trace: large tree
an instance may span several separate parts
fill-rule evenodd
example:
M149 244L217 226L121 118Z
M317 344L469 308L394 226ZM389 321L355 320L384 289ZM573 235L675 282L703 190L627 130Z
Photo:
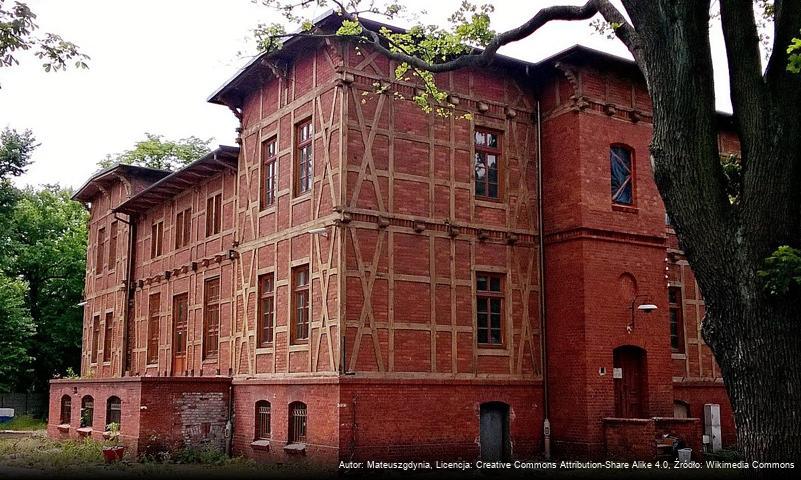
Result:
M193 136L176 140L166 139L161 135L145 133L145 139L136 142L133 148L114 155L107 155L105 159L99 162L100 167L106 168L116 164L128 164L172 171L176 170L200 158L211 151L209 146L211 139L203 139Z
M0 333L0 390L47 390L49 379L58 374L64 374L67 368L77 369L80 363L82 310L78 305L83 296L87 234L87 214L81 205L71 200L71 192L55 185L21 190L13 186L12 179L24 174L31 161L31 155L38 144L30 130L20 132L7 128L0 133Z
M18 279L25 284L25 308L29 313L36 331L27 350L33 375L27 375L18 387L46 391L49 379L56 375L63 375L69 367L77 370L80 364L80 356L83 309L79 305L83 298L87 240L87 213L80 204L71 200L72 191L56 186L22 189L10 215L8 228L0 236L0 253L3 257L2 272L8 277Z
M555 5L536 11L518 27L498 34L490 29L491 6L478 7L465 2L452 18L450 28L416 26L405 34L370 30L361 20L362 13L396 15L401 7L354 0L262 0L297 22L301 7L331 4L345 19L339 34L371 46L402 65L396 73L404 76L411 69L427 83L416 99L424 108L436 108L442 96L430 73L490 65L499 47L526 38L551 21L587 21L598 14L630 52L643 75L653 103L653 139L650 147L655 181L707 303L702 332L721 369L735 415L739 445L748 460L801 460L801 294L797 282L783 282L772 277L781 273L797 279L801 274L792 268L801 242L801 76L793 72L799 65L801 18L801 0L757 0L645 0L620 0L619 7L608 0L590 0L582 5ZM725 173L718 148L710 28L712 9L720 18L728 62L733 118L741 143L736 197L730 197L732 176ZM772 21L772 52L763 66L760 50L759 20L754 6L767 10ZM259 27L256 32L262 45L274 49L284 35L279 27ZM315 35L307 21L300 35ZM767 288L778 283L788 288Z

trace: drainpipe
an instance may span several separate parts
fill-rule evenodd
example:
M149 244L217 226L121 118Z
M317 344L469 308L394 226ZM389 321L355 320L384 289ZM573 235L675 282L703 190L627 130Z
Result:
M551 457L551 430L549 418L548 368L547 359L546 318L545 267L544 234L542 173L541 122L540 102L538 100L536 104L537 126L537 193L538 215L538 236L539 290L540 328L541 354L544 419L543 423L544 455L546 459Z
M129 355L128 348L129 344L128 329L128 322L133 313L133 273L135 262L135 253L136 225L131 215L128 215L129 220L121 219L116 212L113 218L128 225L127 264L125 286L126 284L125 307L123 310L122 323L122 343L121 370L120 375L125 376L129 369Z
M233 424L233 415L234 417L233 408L233 386L229 384L229 393L228 412L227 419L225 427L225 452L228 457L231 457L232 453Z

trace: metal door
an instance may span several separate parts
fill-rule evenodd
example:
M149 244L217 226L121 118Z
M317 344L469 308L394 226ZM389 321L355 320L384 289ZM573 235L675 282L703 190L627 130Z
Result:
M483 461L496 461L506 459L508 454L508 420L509 412L508 405L499 402L483 403L480 408L480 441L481 457Z

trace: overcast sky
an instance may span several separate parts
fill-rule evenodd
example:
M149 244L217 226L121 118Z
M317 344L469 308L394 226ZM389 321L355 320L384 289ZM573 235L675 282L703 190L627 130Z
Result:
M33 155L34 164L17 183L23 185L54 183L76 187L82 184L106 154L123 151L150 132L176 139L192 135L213 139L214 144L234 144L235 118L227 108L206 103L207 96L235 73L248 60L237 53L254 53L247 38L250 29L259 22L269 23L282 20L276 13L249 0L25 0L38 17L41 32L55 32L76 43L91 57L90 69L46 74L33 56L19 55L20 66L0 69L0 128L32 129L41 145ZM593 33L588 21L552 23L522 42L505 47L500 52L534 62L577 43L623 56L629 56L622 44ZM493 28L500 30L516 26L541 7L557 3L584 3L580 1L527 0L494 0ZM460 0L406 0L410 9L428 8L427 22L443 22L458 5ZM720 37L715 33L712 43L719 68L717 72L718 108L730 109Z

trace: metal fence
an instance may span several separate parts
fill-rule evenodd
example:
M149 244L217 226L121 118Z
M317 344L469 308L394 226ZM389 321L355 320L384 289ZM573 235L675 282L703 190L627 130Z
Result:
M15 416L28 415L39 418L43 418L47 416L48 410L48 398L47 394L36 392L16 392L12 393L0 393L0 408L13 408L15 411Z

